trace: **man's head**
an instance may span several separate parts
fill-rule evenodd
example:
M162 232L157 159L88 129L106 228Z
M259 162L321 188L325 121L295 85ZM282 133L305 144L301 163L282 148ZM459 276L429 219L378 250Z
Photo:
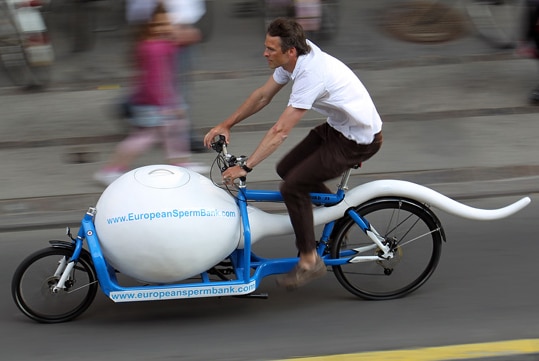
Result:
M307 54L311 50L307 43L304 31L300 24L293 19L289 18L278 18L271 22L267 29L267 34L271 37L279 37L281 41L281 49L283 53L292 48L296 49L298 56Z
M292 72L295 66L298 56L309 53L311 49L306 40L305 34L301 26L295 20L286 18L276 18L268 27L266 35L264 55L268 61L268 64L271 70L281 66L285 69Z

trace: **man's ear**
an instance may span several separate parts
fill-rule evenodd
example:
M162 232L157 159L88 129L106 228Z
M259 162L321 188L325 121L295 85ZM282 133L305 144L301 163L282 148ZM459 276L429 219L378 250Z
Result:
M289 56L297 57L297 49L294 47L291 48L287 50L289 51L287 51Z

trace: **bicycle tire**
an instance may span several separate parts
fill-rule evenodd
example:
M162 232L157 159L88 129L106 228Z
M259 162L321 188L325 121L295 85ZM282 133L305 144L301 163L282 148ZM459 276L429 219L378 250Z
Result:
M355 208L356 212L366 219L385 239L393 243L395 258L387 261L373 261L347 264L333 267L334 274L341 285L351 293L364 299L373 300L384 300L400 298L416 290L428 280L436 268L440 259L443 230L436 216L425 206L412 200L400 198L384 198L370 201ZM354 253L353 249L373 243L348 215L337 224L332 241L331 252L331 257L338 259L343 252ZM368 255L379 255L379 248L371 250Z
M53 275L58 266L59 261L64 257L68 259L72 254L72 250L63 248L49 247L33 253L23 260L14 273L11 289L13 298L17 306L25 315L34 320L43 323L57 323L69 321L81 315L91 304L95 298L98 286L95 270L92 262L88 255L83 252L66 283L66 289L53 293L52 288L60 278Z
M522 1L514 0L469 0L466 4L466 10L470 20L479 36L496 49L512 49L516 47L519 39L521 38L522 32L521 26L522 22L520 18L522 16L523 8Z

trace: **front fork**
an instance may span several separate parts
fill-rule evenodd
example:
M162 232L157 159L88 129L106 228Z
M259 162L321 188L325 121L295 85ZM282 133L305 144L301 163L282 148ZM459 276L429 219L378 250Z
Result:
M79 258L82 251L83 245L83 239L81 231L79 231L79 234L76 238L71 235L69 227L67 229L67 235L71 238L74 243L69 246L73 248L73 255L67 260L65 256L60 260L57 268L54 275L56 279L56 277L60 277L56 285L52 289L52 293L57 293L66 288L65 286L66 282L69 278L74 267Z
M65 284L69 277L74 267L75 263L75 261L71 260L67 263L67 261L65 257L60 261L60 263L55 274L56 278L61 272L61 276L58 282L52 289L52 293L57 293L65 288Z

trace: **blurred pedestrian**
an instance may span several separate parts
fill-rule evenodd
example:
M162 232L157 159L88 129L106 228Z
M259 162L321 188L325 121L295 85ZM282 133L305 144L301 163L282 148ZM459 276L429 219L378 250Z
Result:
M194 25L206 14L205 0L127 0L126 7L126 16L129 23L135 25L147 21L153 9L157 3L163 4L167 10L175 30L180 37L184 30L195 31L200 31ZM184 110L191 121L190 126L190 134L191 150L196 152L205 150L201 138L192 130L192 120L189 116L189 105L191 101L190 83L192 82L191 75L193 68L193 60L197 41L184 44L178 48L177 65L176 71L174 75L179 94L184 105Z
M199 164L190 162L189 128L187 119L178 95L173 76L178 45L198 41L199 33L185 29L180 33L171 24L168 13L162 4L158 4L147 22L141 29L135 52L138 74L134 93L130 98L131 121L132 129L127 138L118 145L114 154L106 166L94 175L95 179L106 186L126 172L133 161L155 144L159 142L163 145L169 163L184 167L199 172L207 172L207 167Z
M382 121L368 92L357 76L341 61L326 53L307 39L301 25L291 18L276 18L269 26L266 34L264 55L273 73L262 86L252 92L239 108L223 121L208 132L203 141L208 148L216 136L223 135L229 142L231 127L263 109L287 83L293 82L287 106L246 162L225 170L222 175L224 184L231 184L234 179L244 176L275 151L287 138L292 129L298 124L311 108L328 118L326 122L316 127L277 164L277 172L283 180L280 189L294 230L299 256L298 265L288 273L278 278L278 284L288 289L294 289L324 275L327 271L324 262L317 254L310 192L330 192L324 182L337 177L350 168L372 157L382 146Z

